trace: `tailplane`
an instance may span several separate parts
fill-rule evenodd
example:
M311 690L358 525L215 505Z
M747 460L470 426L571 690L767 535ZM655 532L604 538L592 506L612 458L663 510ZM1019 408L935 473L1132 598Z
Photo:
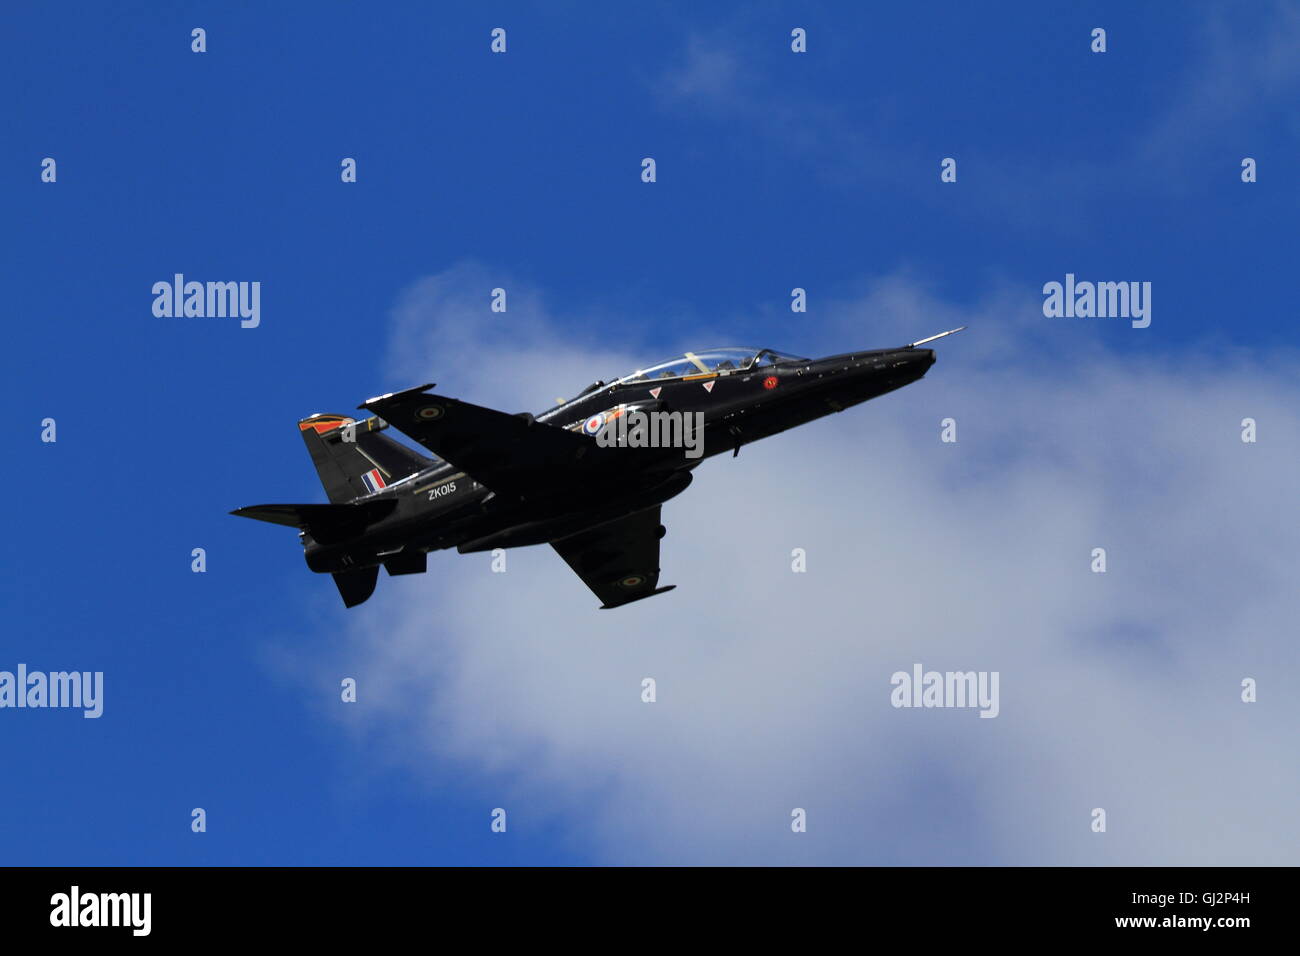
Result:
M264 504L236 509L234 515L298 529L303 535L310 567L314 546L345 545L394 512L398 506L396 496L379 494L390 485L425 469L435 461L380 433L388 424L375 415L358 421L346 415L317 414L299 422L299 429L330 503L326 504ZM375 591L379 564L331 574L347 608L365 602ZM379 555L389 574L410 574L424 572L426 556L422 550Z
M361 534L365 528L390 514L396 507L396 499L390 497L371 501L339 504L270 504L245 507L230 512L235 515L300 529L309 533L314 540L325 545L338 543Z

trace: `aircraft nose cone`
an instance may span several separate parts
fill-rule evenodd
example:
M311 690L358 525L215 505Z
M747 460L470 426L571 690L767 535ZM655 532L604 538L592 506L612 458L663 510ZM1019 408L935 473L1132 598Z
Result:
M896 362L902 365L909 371L922 376L935 361L935 352L930 349L910 348L898 352Z

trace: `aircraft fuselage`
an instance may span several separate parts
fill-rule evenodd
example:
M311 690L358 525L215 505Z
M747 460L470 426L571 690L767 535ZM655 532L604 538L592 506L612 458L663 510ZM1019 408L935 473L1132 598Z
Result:
M933 350L911 347L848 353L814 360L784 361L760 367L659 379L621 380L592 387L578 397L536 415L535 422L581 432L583 424L611 410L702 415L702 446L692 458L680 447L625 447L589 465L578 485L563 477L506 493L492 491L449 462L440 462L383 488L366 500L394 499L392 510L357 537L327 545L302 532L307 563L314 572L342 572L382 563L394 574L423 572L428 551L455 547L464 553L547 543L661 503L684 491L691 481L690 471L706 458L737 451L745 445L882 395L922 378L934 361Z

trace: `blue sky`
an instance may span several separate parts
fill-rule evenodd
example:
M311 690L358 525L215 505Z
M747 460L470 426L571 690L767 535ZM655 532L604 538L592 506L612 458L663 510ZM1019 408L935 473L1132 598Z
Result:
M714 767L770 798L775 820L813 797L782 789L762 761L736 768L689 740L725 739L725 674L709 670L707 635L750 626L707 602L707 568L742 556L686 538L664 577L700 592L690 605L659 598L613 622L546 549L533 549L491 597L459 584L474 559L435 554L428 577L382 582L375 602L345 613L329 580L306 572L293 535L228 517L235 506L324 499L293 423L310 413L348 411L367 396L433 380L455 396L516 412L688 347L749 342L810 355L903 343L974 318L920 387L754 450L753 459L785 488L759 503L772 527L832 539L836 513L881 521L871 485L830 490L899 456L949 489L996 478L1024 496L983 501L993 515L1037 501L1071 533L1125 535L1117 503L1148 478L1172 531L1234 509L1242 538L1214 537L1245 576L1221 587L1260 595L1261 621L1223 620L1214 647L1254 648L1222 662L1231 673L1293 674L1296 656L1268 627L1292 614L1295 433L1295 251L1300 24L1297 5L1023 3L998 6L817 4L247 5L10 6L2 16L0 73L12 103L0 153L9 310L5 376L16 498L7 524L1 668L103 670L106 713L0 711L0 747L10 768L0 800L5 862L33 864L578 864L598 862L1176 862L1187 832L1109 856L1063 838L1034 857L980 807L967 802L947 731L911 730L892 758L901 791L834 805L852 855L825 844L746 851L743 826L721 810L700 836L682 788L650 786L628 763ZM611 641L625 641L628 686L657 669L719 696L661 732L641 725L587 739L603 704L556 723L555 687L582 694ZM1061 586L1051 610L1076 623L1099 667L1148 668L1183 692L1153 582L1119 576L1133 612L1074 605L1091 578ZM1042 318L1040 286L1064 276L1153 283L1153 324ZM261 281L262 323L154 317L150 287L180 271L189 279ZM975 441L968 460L941 465L889 419L907 407L927 429L945 413L945 388ZM1264 861L1270 807L1222 793L1205 804L1240 808L1239 863ZM1202 453L1233 454L1238 420L1271 409L1258 458L1190 476ZM1097 442L1091 459L1071 440L998 431L1043 405ZM1138 823L1175 780L1133 769L1110 798ZM856 599L828 581L799 650L856 618ZM1261 767L1283 762L1294 705L1247 729ZM702 514L741 493L719 461L689 494ZM1009 674L1037 659L1033 644L991 642L974 655ZM811 703L853 693L815 668L785 693ZM1195 569L1132 556L1163 584L1171 608ZM917 576L954 547L938 525L912 542ZM877 842L885 829L935 836L918 858ZM994 777L1057 742L1025 730ZM1137 422L1169 438L1149 455L1118 442ZM989 562L1015 567L1016 545L984 527ZM366 673L354 712L337 701L338 677ZM1079 489L1035 482L1073 455ZM512 295L506 317L486 309L495 285ZM508 835L487 828L494 806L511 808ZM520 660L561 668L537 686ZM808 314L789 312L792 287L808 289ZM190 808L208 810L208 833L190 833ZM508 53L489 53L491 28L507 29ZM358 183L340 183L341 158L357 158ZM958 182L939 182L939 161L957 158ZM808 53L790 52L791 28L807 29ZM1259 182L1240 182L1244 156L1258 160ZM191 28L206 28L208 52L190 52ZM207 549L208 572L190 573L193 547ZM1095 26L1108 30L1107 53L1088 50ZM43 418L57 420L58 443L39 441ZM689 624L680 644L661 641L663 627ZM57 183L40 182L42 158L57 160ZM841 796L862 777L818 781ZM645 156L656 158L658 182L640 182ZM1063 776L1045 779L1040 795L1070 790ZM1211 722L1229 740L1238 711ZM839 750L818 757L868 772ZM765 590L793 608L811 596ZM1031 795L1027 816L1053 818Z

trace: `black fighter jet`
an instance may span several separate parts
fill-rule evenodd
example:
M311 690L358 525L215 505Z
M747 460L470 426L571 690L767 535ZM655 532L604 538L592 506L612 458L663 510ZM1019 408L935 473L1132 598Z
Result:
M765 349L725 348L689 353L608 382L596 381L574 398L537 415L505 413L429 392L431 384L371 398L360 406L370 417L316 414L298 424L331 504L258 504L231 513L298 529L310 570L331 573L347 608L358 605L373 594L381 564L390 575L424 573L429 551L455 547L461 554L549 543L609 609L673 589L658 584L662 504L685 490L701 461L868 400L921 379L935 360L933 351L918 347L962 329L956 329L898 348L807 359ZM429 457L381 433L391 425L437 456Z

